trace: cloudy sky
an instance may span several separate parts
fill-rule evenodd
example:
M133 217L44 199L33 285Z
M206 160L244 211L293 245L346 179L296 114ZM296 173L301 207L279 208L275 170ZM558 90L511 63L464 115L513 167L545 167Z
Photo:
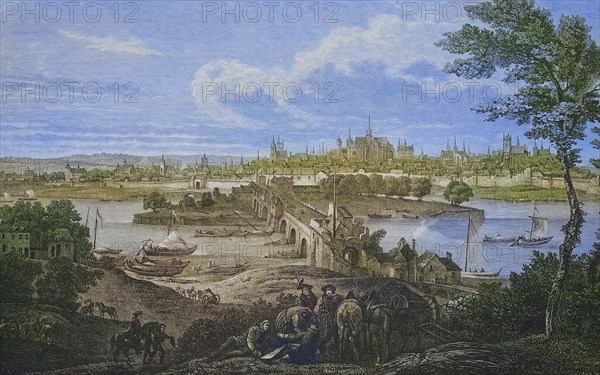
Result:
M82 2L70 6L60 2L3 2L0 17L1 37L0 72L2 85L0 139L0 156L60 156L78 153L119 152L144 155L217 153L222 154L266 155L272 135L283 137L290 152L301 152L324 143L332 149L339 134L364 135L369 113L375 135L387 136L394 144L401 138L430 154L436 154L456 135L460 147L464 139L475 153L500 148L502 132L509 132L525 143L524 130L507 121L488 123L469 108L486 99L516 89L496 80L469 82L440 72L445 62L453 58L433 45L445 32L456 30L467 20L461 2L383 1L286 2L220 2L182 1ZM596 0L542 1L537 4L552 10L556 19L560 13L585 16L598 42L600 9ZM587 142L582 144L585 159L594 154Z

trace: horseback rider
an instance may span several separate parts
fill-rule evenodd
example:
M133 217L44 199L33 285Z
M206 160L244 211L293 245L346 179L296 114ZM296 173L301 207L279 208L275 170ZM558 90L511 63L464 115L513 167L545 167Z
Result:
M328 284L321 287L321 291L323 291L323 295L319 299L315 311L316 312L324 311L328 313L333 317L336 314L337 308L342 301L342 297L336 293L336 286Z
M136 346L136 353L140 353L141 333L141 327L140 318L142 314L142 310L134 312L129 326L127 330L123 333L123 337L128 340Z
M279 339L271 329L271 324L269 320L263 320L259 326L253 326L244 334L237 336L230 336L221 346L221 347L211 354L207 360L212 361L219 359L228 353L235 351L239 351L246 355L250 355L257 358L277 347L279 343Z
M299 298L299 305L303 307L308 307L313 311L317 303L317 297L312 291L313 286L308 284L304 284L303 278L298 281L297 286L297 290L302 290L301 294Z

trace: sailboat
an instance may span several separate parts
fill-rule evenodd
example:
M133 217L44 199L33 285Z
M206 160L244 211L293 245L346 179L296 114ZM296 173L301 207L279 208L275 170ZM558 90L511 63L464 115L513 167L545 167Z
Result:
M25 201L36 200L38 199L35 195L34 191L30 189L30 190L25 191L24 195L17 198L19 200Z
M530 231L526 231L529 233L529 237L521 236L516 239L510 246L522 246L527 247L545 244L552 240L553 236L544 237L547 231L547 218L536 216L539 212L535 206L534 209L533 216L529 216L532 220Z
M96 240L97 240L98 222L98 217L102 223L102 219L103 220L99 213L98 208L97 208L96 212L94 228L93 245L92 249L92 253L99 257L104 256L115 256L122 252L122 249L114 249L101 247L97 247ZM88 214L86 217L86 227L87 223L89 214L89 208L88 210Z
M146 240L140 251L135 255L171 256L191 255L196 249L198 245L189 246L181 236L175 231L171 231L171 226L173 222L174 215L174 211L172 210L167 232L167 236L162 242L155 246L152 244L151 240Z
M465 257L464 268L461 274L462 278L483 278L481 279L497 278L502 269L495 271L485 271L484 265L490 268L489 264L483 257L481 243L476 240L478 234L469 214L468 222L467 237L465 247Z

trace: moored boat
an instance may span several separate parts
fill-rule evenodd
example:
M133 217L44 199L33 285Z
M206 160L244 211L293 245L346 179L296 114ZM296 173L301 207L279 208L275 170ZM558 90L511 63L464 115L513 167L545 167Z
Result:
M390 218L393 216L390 214L368 214L368 217L371 218Z
M502 269L490 271L486 271L484 267L490 268L489 262L483 257L483 249L481 245L481 242L477 241L477 231L469 214L465 251L464 269L461 273L461 278L482 279L494 279L498 277Z
M177 256L190 255L197 249L197 245L189 246L181 236L175 231L173 231L159 244L154 247L149 239L141 249L139 253L141 254L157 256Z
M541 245L548 243L552 240L553 236L545 236L547 229L547 218L536 216L536 213L539 213L536 207L534 207L534 211L532 216L529 216L532 221L530 230L525 232L529 233L529 237L521 236L517 237L511 245L512 246L516 246L529 247Z
M494 235L496 236L490 236L484 235L483 240L485 242L513 242L518 238L516 237L506 237L499 234Z
M125 263L126 269L131 271L139 275L148 276L173 276L178 274L182 272L185 267L190 263L188 262L183 262L186 264L180 265L151 265L145 264L135 263L128 259Z

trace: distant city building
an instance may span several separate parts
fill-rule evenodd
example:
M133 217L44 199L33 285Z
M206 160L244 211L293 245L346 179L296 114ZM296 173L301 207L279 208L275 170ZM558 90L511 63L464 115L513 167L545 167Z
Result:
M503 163L512 163L517 162L528 156L528 151L526 146L521 146L517 135L517 144L515 145L512 144L512 136L509 134L503 134L503 140L502 157Z
M543 140L541 143L541 147L539 149L537 145L537 140L535 140L535 142L533 150L533 154L534 156L543 155L551 155L550 149L548 148L544 148Z
M346 140L346 148L342 147L342 141L340 136L336 141L337 145L336 153L348 159L357 159L362 161L373 160L384 160L386 161L394 158L394 148L387 138L388 137L376 137L373 135L369 115L368 126L365 136L352 138L350 128L348 131L348 136Z
M270 147L270 160L273 161L280 160L284 160L288 158L288 153L285 149L284 141L278 136L277 138L277 142L275 141L275 137L273 134L273 138Z
M73 167L70 165L68 159L66 164L65 171L65 180L68 181L76 182L80 180L85 173L87 172L85 168L81 168L78 163L77 167Z
M455 136L454 141L454 145L451 149L449 139L447 140L447 144L446 149L441 151L440 157L445 164L451 164L461 166L467 161L468 161L470 156L468 152L464 140L463 143L463 149L459 150Z
M406 139L402 140L399 139L398 145L394 154L394 157L397 159L405 157L410 157L414 156L414 146L412 145L408 145Z

